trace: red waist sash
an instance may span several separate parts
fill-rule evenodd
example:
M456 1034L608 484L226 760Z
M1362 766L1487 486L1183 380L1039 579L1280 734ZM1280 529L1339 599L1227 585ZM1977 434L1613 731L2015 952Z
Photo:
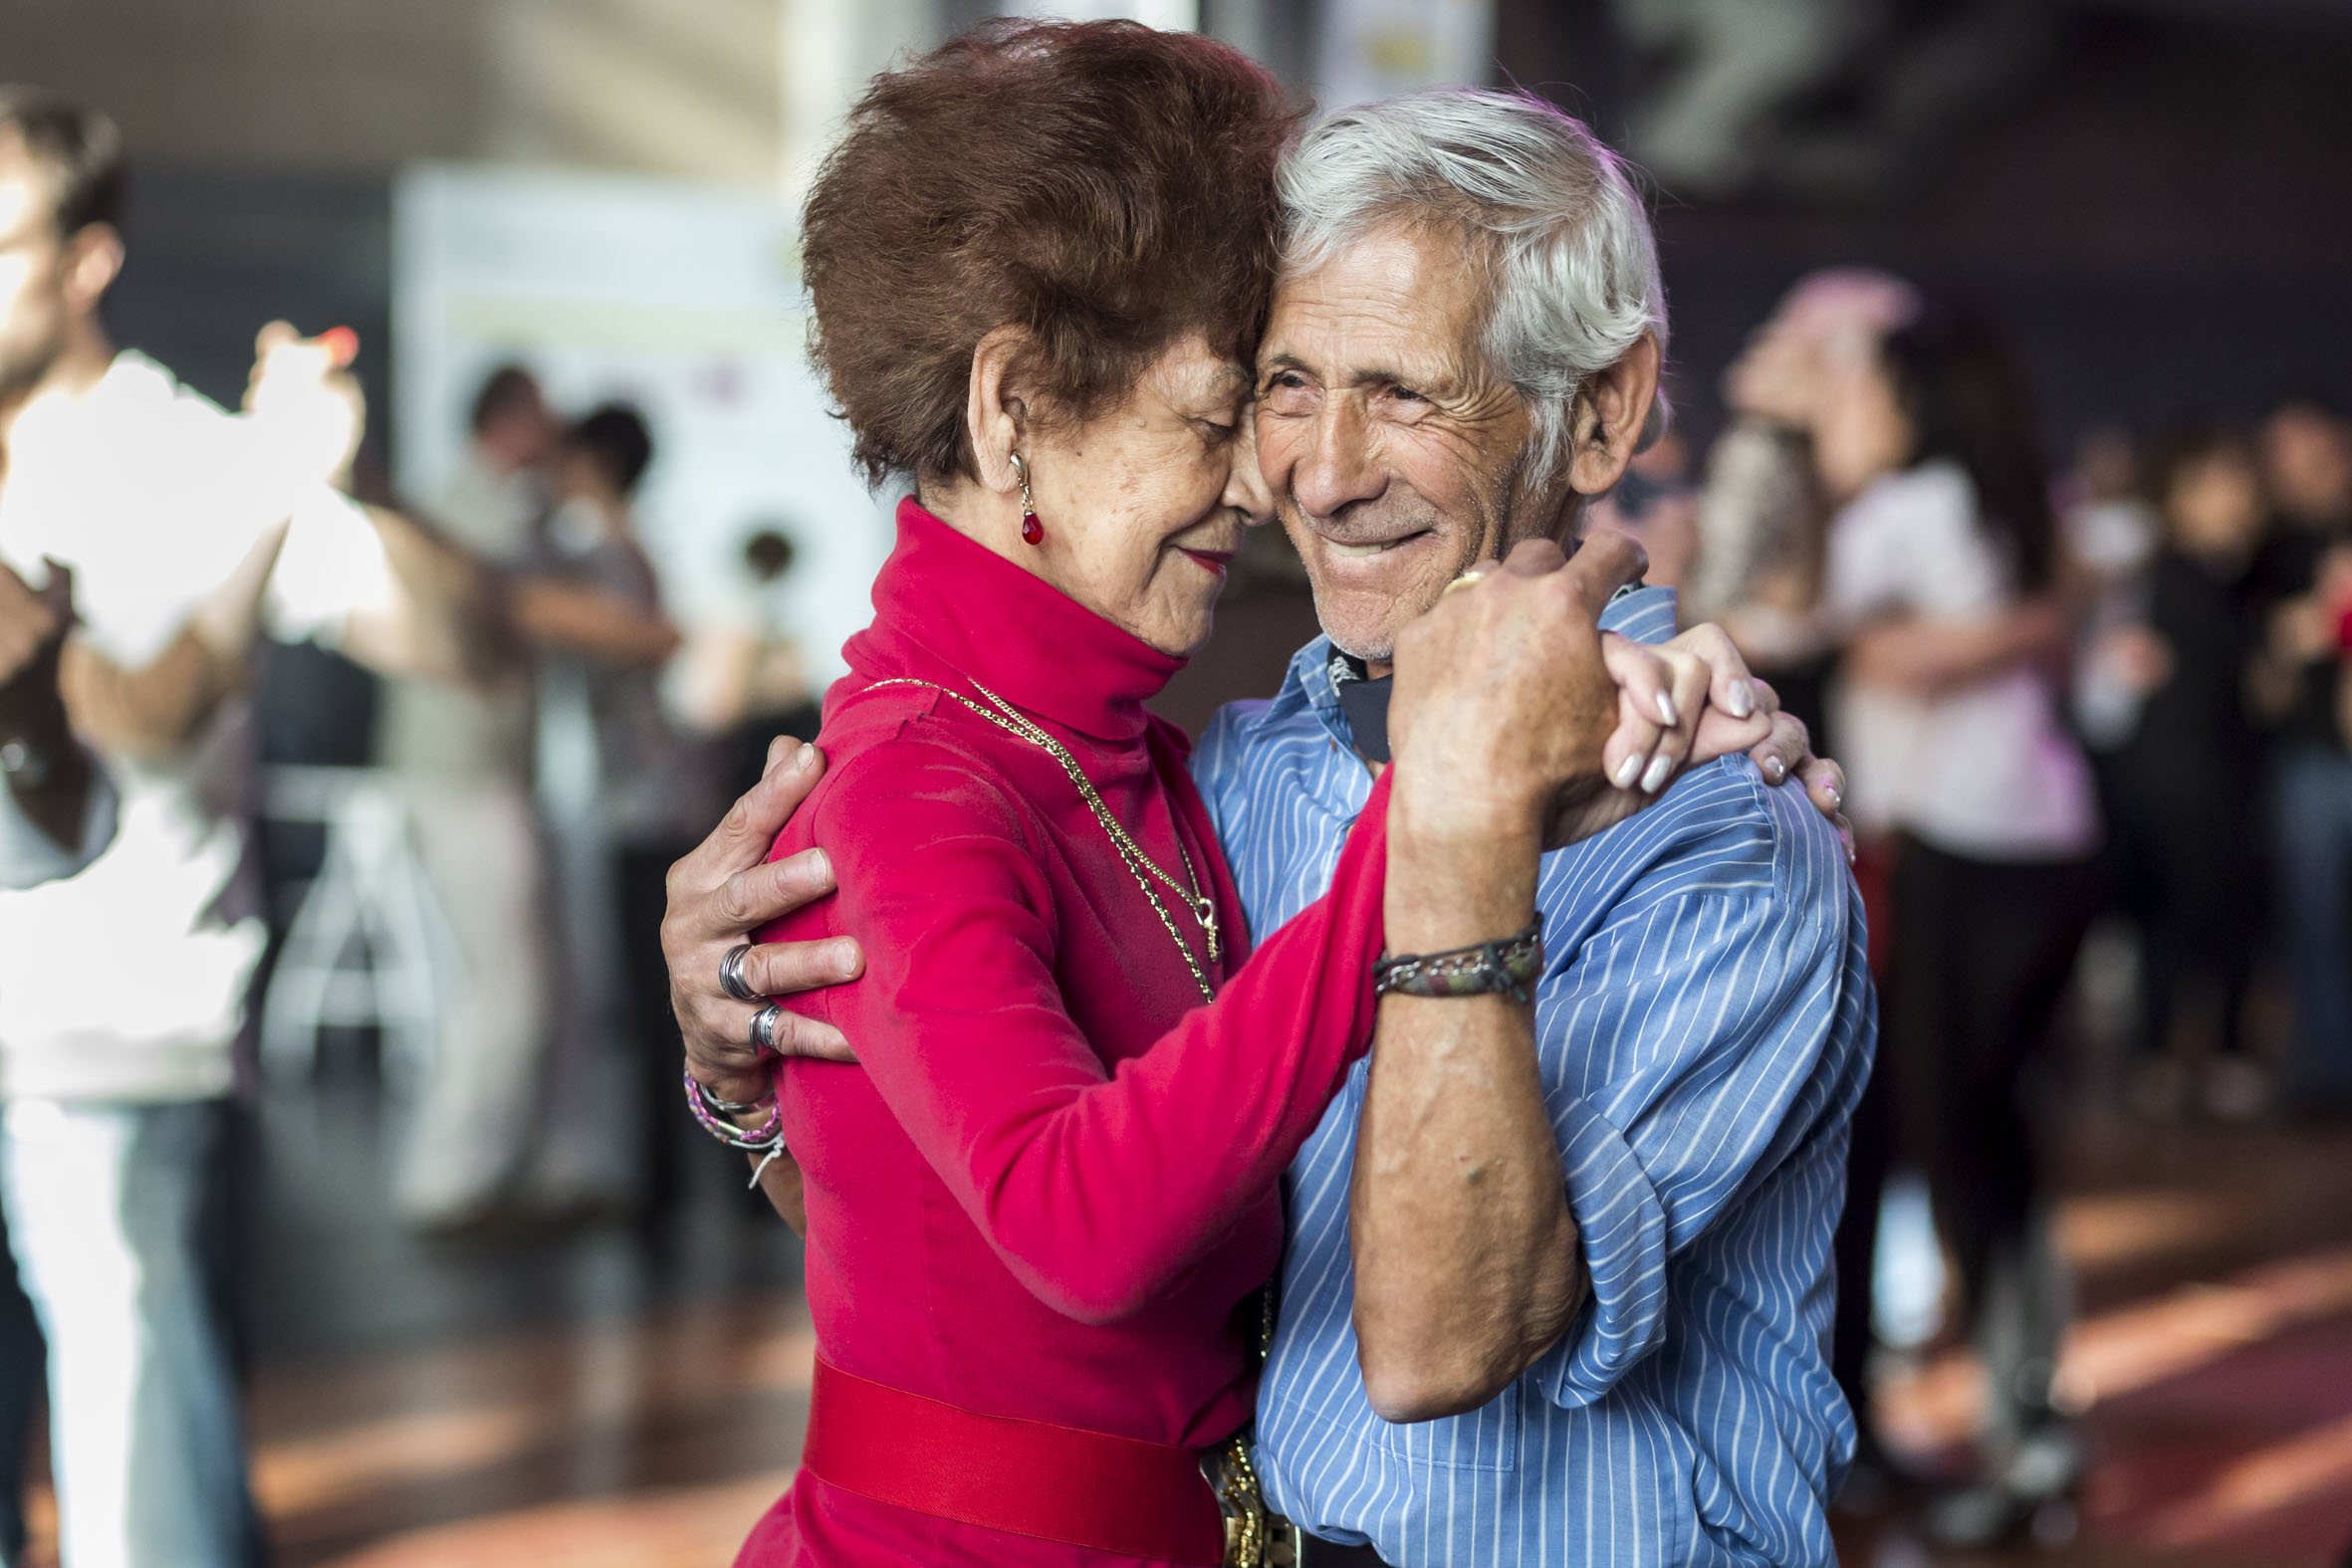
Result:
M818 1358L803 1467L825 1483L883 1503L972 1525L1126 1556L1214 1568L1224 1561L1224 1518L1194 1451L1039 1422L977 1414L850 1375Z

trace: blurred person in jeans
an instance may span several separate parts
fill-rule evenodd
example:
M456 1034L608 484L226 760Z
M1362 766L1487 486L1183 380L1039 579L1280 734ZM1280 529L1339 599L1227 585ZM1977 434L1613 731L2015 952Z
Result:
M259 1549L232 1372L198 1259L197 1217L264 932L245 828L250 724L242 695L264 625L284 636L320 635L383 669L470 673L497 645L487 587L466 561L396 515L362 510L340 493L363 424L356 386L334 368L354 344L300 340L282 324L266 330L246 416L233 416L182 386L157 362L109 342L97 308L122 263L120 141L111 122L52 94L0 89L0 557L18 565L51 557L72 568L79 622L60 652L60 679L77 730L99 753L120 793L116 835L76 876L0 896L0 1198L18 1270L45 1330L63 1560L71 1568L167 1563L202 1568L250 1562ZM141 944L138 984L125 984L121 957L126 933Z
M2267 1094L2262 1075L2241 1052L2240 1028L2263 902L2254 827L2261 744L2247 701L2247 674L2256 647L2250 576L2265 525L2263 494L2252 451L2239 436L2219 427L2185 429L2160 443L2150 463L2147 488L2157 504L2162 542L2146 568L2141 617L2110 628L2090 644L2084 663L2135 703L2127 727L2100 759L2116 895L2142 929L2142 1059L2132 1097L2154 1115L2177 1114L2198 1070L2207 1107L2220 1116L2243 1116L2259 1109ZM2184 1004L2193 1001L2213 1017L2206 1050L2182 1051Z
M1966 301L1929 299L1811 423L1814 460L1825 493L1842 501L1827 538L1822 603L1847 640L1831 714L1850 772L1848 810L1859 832L1892 849L1892 930L1883 982L1887 1087L1901 1154L1927 1177L1939 1225L1958 1262L1969 1324L1986 1357L1989 1395L1977 1485L1939 1500L1930 1531L1951 1544L1989 1542L2024 1525L2041 1502L2069 1492L2079 1479L2080 1450L2050 1398L2067 1305L2025 1094L2090 914L2099 824L2088 766L2060 722L2053 674L2022 659L2035 619L2017 612L2052 592L2060 556L2046 481L2033 446L2025 387L1996 328ZM2063 648L2066 621L2054 603L2040 619L2044 647Z
M2302 392L2281 401L2261 427L2257 449L2276 520L2252 573L2263 622L2256 686L2263 708L2278 727L2275 820L2281 901L2293 981L2296 1040L2287 1102L2320 1112L2352 1108L2352 754L2347 753L2346 611L2352 608L2352 426L2332 399Z
M632 406L608 402L564 429L552 468L557 499L536 570L514 589L516 621L553 658L551 673L559 685L582 693L592 734L594 785L590 811L571 829L590 839L589 853L569 856L574 885L565 896L575 919L602 920L607 929L573 932L575 978L617 941L621 984L619 1020L629 1058L628 1109L640 1157L637 1199L641 1215L659 1216L673 1199L685 1120L677 1113L674 1073L681 1045L667 1000L667 971L658 942L667 867L694 845L717 806L716 787L699 750L672 725L659 692L660 675L682 639L663 607L654 567L641 544L632 500L655 457L645 419ZM595 892L582 885L600 873L607 878Z
M70 580L65 572L53 570L46 591L36 592L10 568L0 563L0 888L23 888L72 874L95 856L113 835L116 799L110 783L73 736L58 686L58 667L70 619ZM37 1323L4 1255L0 1255L0 1481L18 1477L42 1346ZM19 1486L0 1486L0 1564L19 1562L26 1537ZM0 1254L4 1254L7 1228L0 1222Z
M427 876L451 930L460 973L449 977L430 1073L400 1155L393 1198L404 1220L429 1230L460 1227L487 1217L518 1175L529 1142L533 1082L543 1063L554 1002L546 902L548 869L532 787L536 706L532 669L521 664L478 688L412 678L388 684L379 715L376 755L398 780ZM469 443L462 462L430 500L429 513L447 535L490 565L513 569L531 553L551 505L547 471L558 429L535 378L518 365L503 365L486 377L471 406Z

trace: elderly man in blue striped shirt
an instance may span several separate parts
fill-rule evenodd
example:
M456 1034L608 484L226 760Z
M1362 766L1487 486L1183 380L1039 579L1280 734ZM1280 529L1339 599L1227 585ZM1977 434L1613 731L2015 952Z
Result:
M1501 871L1520 857L1464 851L1457 910L1390 911L1391 948L1420 952L1418 925L1509 932L1539 911L1549 957L1529 1008L1507 998L1385 998L1379 1039L1287 1177L1292 1233L1258 1431L1270 1500L1312 1534L1397 1564L1830 1564L1825 1503L1851 1453L1853 1422L1824 1360L1848 1116L1865 1077L1875 1022L1859 906L1836 834L1800 796L1737 756L1694 770L1619 826L1544 857L1532 888ZM1526 97L1434 92L1342 113L1317 126L1284 164L1285 275L1260 355L1259 456L1288 532L1306 562L1324 635L1299 652L1276 698L1221 713L1193 761L1256 931L1273 929L1320 894L1385 749L1381 682L1399 630L1474 562L1572 527L1582 498L1614 483L1653 404L1665 320L1648 220L1621 164L1577 122ZM1672 593L1639 588L1611 604L1602 626L1648 642L1675 634Z
M1824 1506L1851 1455L1855 1427L1825 1360L1848 1119L1866 1074L1875 1025L1859 904L1830 821L1838 783L1825 769L1810 800L1782 765L1732 755L1682 774L1617 779L1621 821L1533 863L1518 821L1458 847L1446 907L1388 910L1390 949L1421 954L1541 923L1547 961L1528 995L1385 996L1378 1037L1285 1179L1292 1231L1258 1423L1260 1468L1272 1503L1308 1532L1308 1564L1833 1564ZM1285 268L1260 357L1257 451L1285 526L1307 565L1324 634L1295 655L1279 695L1222 712L1192 761L1256 931L1272 931L1327 888L1341 843L1388 755L1388 676L1399 633L1463 576L1529 540L1566 540L1654 423L1665 321L1651 228L1625 169L1579 122L1524 96L1442 91L1339 113L1308 134L1284 164ZM699 1067L740 1069L745 1008L724 1003L711 976L752 925L823 890L748 869L801 784L766 784L674 875L666 937L680 1018ZM738 957L755 988L779 993L849 977L852 959L815 944ZM1609 604L1601 627L1651 643L1676 635L1672 592L1634 587ZM786 1047L825 1055L841 1045L795 1034ZM1391 811L1414 808L1402 779Z

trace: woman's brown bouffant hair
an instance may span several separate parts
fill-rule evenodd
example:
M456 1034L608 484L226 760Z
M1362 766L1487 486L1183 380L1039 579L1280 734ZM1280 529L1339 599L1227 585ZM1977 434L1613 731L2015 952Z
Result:
M804 211L805 276L815 305L813 350L854 435L854 460L876 485L892 474L977 477L965 419L970 362L980 338L1006 324L1029 328L1037 346L1017 371L1039 395L1041 417L1084 420L1118 401L1153 358L1196 331L1218 351L1247 359L1263 327L1272 288L1277 236L1274 166L1298 122L1274 78L1236 52L1201 36L1157 32L1130 22L1058 23L990 22L904 69L879 76L851 113L844 138L827 157Z

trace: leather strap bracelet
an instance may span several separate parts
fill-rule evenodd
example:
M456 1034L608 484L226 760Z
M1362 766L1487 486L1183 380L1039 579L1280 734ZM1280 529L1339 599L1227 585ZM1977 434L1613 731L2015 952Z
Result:
M1544 960L1540 918L1513 937L1431 954L1399 956L1380 960L1374 967L1375 993L1440 998L1501 994L1523 1003L1530 1001L1532 984L1542 972Z

